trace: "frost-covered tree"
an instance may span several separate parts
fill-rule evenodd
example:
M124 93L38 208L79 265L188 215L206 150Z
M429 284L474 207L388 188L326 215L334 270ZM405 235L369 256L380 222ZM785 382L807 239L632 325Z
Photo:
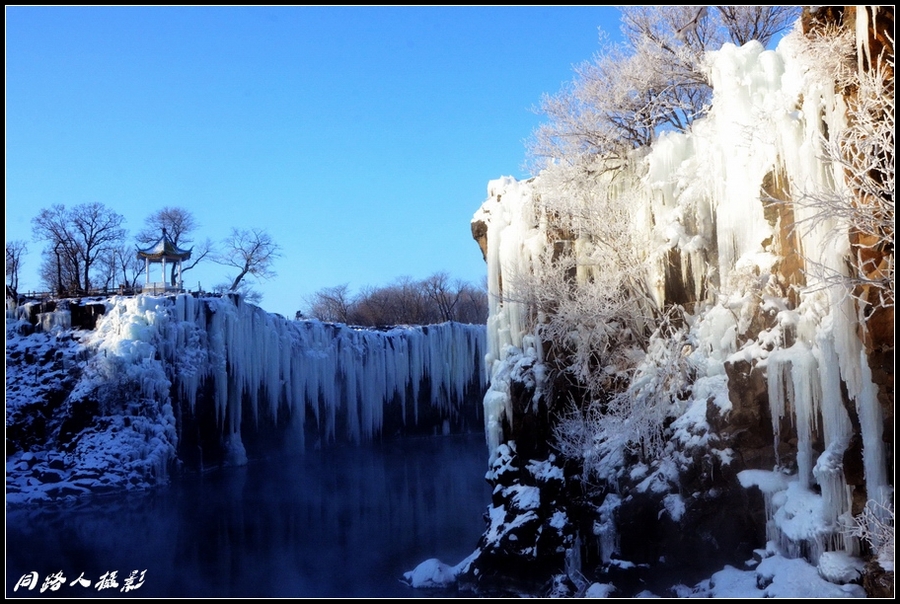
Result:
M635 210L642 205L632 194L641 187L637 160L663 130L683 131L706 112L713 96L706 67L706 54L728 42L742 44L756 39L765 45L794 22L799 13L798 7L690 6L637 6L622 8L622 43L606 44L592 60L575 67L575 77L559 94L544 97L540 108L549 120L536 131L528 150L535 167L541 170L534 186L537 211L552 244L516 288L533 314L535 331L543 342L550 370L549 384L565 383L567 389L580 392L580 423L588 416L593 434L613 434L638 445L646 455L658 449L663 424L672 412L670 383L678 369L672 361L679 355L660 352L660 332L671 309L658 309L647 269L646 237L637 232ZM669 337L678 331L668 326ZM647 356L660 357L648 364Z
M755 39L767 46L777 36L791 27L799 15L799 9L795 6L752 6L738 5L736 6L719 6L715 7L724 26L728 31L731 41L738 45L742 45Z
M619 187L625 174L614 176L600 160L575 166L562 164L546 169L535 183L535 199L553 245L547 246L530 273L515 276L514 289L532 311L533 329L545 344L551 365L573 385L584 390L589 399L617 391L646 344L653 320L654 308L647 286L638 233L633 230L635 201Z
M851 535L865 540L871 548L876 558L883 568L892 568L895 560L894 546L895 536L895 513L892 500L885 502L869 500L860 515L854 518L854 522L849 531Z
M629 150L650 144L660 129L683 130L695 119L705 113L711 97L711 90L704 66L704 54L730 41L740 45L754 38L766 45L793 22L799 13L798 7L774 6L635 6L622 8L622 42L612 44L601 31L602 50L592 59L575 67L575 78L558 93L543 97L539 110L548 120L535 131L529 145L529 155L536 170L554 162L575 162L578 157L591 154L625 161Z
M837 273L806 259L813 273L824 283L839 284L858 300L862 308L861 316L865 322L874 313L894 307L895 165L895 101L893 45L884 47L878 56L865 56L867 49L857 48L854 34L844 29L826 28L811 32L804 40L809 67L844 91L848 104L846 127L823 134L824 156L843 173L843 182L830 189L801 191L793 203L805 210L806 217L794 226L802 231L812 229L827 221L835 221L843 228L830 230L832 236L849 233L851 246L850 274Z
M612 384L609 375L603 380L603 371L588 377L588 385L593 387L582 405L570 405L560 413L560 418L554 429L555 444L563 455L581 462L585 474L605 479L614 475L616 465L624 462L627 454L646 462L662 455L666 439L665 429L668 421L683 412L695 371L685 353L695 344L682 324L680 311L673 307L662 317L658 328L647 340L646 353L639 356L640 360L618 384ZM619 355L628 351L627 342L613 342L620 347Z

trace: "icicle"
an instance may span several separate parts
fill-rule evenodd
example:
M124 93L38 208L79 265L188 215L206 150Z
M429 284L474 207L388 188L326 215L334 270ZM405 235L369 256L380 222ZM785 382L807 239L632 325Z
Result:
M798 471L801 486L809 489L811 485L813 458L813 440L816 430L821 394L818 371L818 365L814 357L808 349L798 342L786 352L790 355L793 397L793 406L795 411L798 441L797 447Z
M832 550L839 549L843 550L846 546L844 538L845 529L842 525L844 516L850 510L851 502L851 491L845 480L843 472L843 455L845 447L842 443L832 443L820 456L813 471L821 490L823 503L823 518L826 524L831 530L833 537L828 549ZM855 548L855 543L851 542L851 550Z
M415 405L426 380L431 386L432 404L448 418L460 407L468 386L484 379L479 360L484 354L485 327L454 324L396 329L387 333L316 322L291 322L246 303L236 303L231 298L196 299L185 294L172 298L148 297L123 298L114 303L107 314L110 324L118 333L115 343L137 361L156 360L163 362L171 376L171 384L164 379L144 380L140 387L145 395L165 399L175 393L194 412L200 388L211 385L217 427L225 439L229 464L247 460L241 437L245 404L251 417L280 423L279 411L287 408L301 440L307 409L311 412L326 439L345 438L355 443L370 440L382 432L386 405L400 402L404 421L410 404Z
M593 533L599 538L598 543L600 559L605 564L610 562L614 554L618 553L619 549L619 537L615 517L616 510L621 506L621 498L612 492L606 495L603 503L598 510L599 516L599 521L595 521L593 529Z
M790 366L790 359L786 357L782 351L775 351L769 355L767 362L767 379L769 403L774 435L774 448L776 456L776 463L781 464L778 454L781 435L781 419L786 416L788 404L793 398L792 390L793 386L789 376Z

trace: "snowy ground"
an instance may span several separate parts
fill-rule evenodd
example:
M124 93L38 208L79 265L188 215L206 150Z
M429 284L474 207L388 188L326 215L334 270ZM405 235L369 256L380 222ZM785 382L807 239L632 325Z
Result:
M665 590L644 591L634 594L624 594L612 583L595 583L585 586L582 597L632 597L651 598L664 597L709 598L862 598L867 596L862 586L854 584L838 585L823 578L823 574L851 575L858 576L862 569L859 559L841 555L827 556L818 568L801 559L788 559L770 550L756 552L762 559L760 563L755 560L748 561L746 570L728 566L693 586L675 584ZM436 559L426 560L412 571L405 573L404 577L413 587L426 589L453 587L457 576L471 560L471 556L455 566L445 564ZM553 595L580 595L568 593L554 593Z
M27 324L7 318L6 341L6 500L8 504L75 497L123 489L143 489L158 483L165 478L165 466L174 455L174 418L168 405L160 405L140 393L140 389L123 374L116 382L100 379L84 341L91 333L64 329L30 333ZM108 404L111 399L120 399L120 404Z

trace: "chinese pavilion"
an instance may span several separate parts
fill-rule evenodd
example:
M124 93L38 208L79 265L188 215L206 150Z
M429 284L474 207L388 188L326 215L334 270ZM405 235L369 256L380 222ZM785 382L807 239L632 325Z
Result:
M154 290L182 290L182 262L189 259L193 248L186 250L179 248L168 235L166 229L162 228L162 238L148 248L137 250L137 257L145 261L146 280L145 291ZM150 263L161 263L161 272L162 278L161 283L152 283L150 279ZM167 262L176 263L177 269L175 277L171 286L166 276Z

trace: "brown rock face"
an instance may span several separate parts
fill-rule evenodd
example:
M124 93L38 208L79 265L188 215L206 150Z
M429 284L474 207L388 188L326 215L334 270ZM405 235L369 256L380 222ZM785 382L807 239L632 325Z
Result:
M482 252L484 260L487 261L487 234L488 228L486 223L480 220L471 222L471 230L473 238L478 244Z

